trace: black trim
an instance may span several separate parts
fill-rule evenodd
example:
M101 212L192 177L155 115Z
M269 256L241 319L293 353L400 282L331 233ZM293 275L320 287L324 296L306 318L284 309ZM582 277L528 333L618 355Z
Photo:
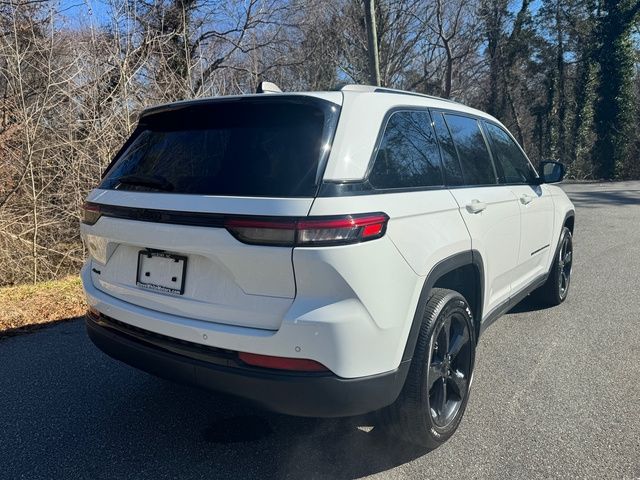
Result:
M488 315L482 321L480 325L480 334L482 334L489 326L514 307L535 290L544 284L548 277L549 273L546 273L535 279L528 285L522 288L520 291L503 302L490 311Z
M570 209L565 215L562 225L564 226L569 218L573 218L574 220L574 229L575 227L575 211L574 209Z
M239 363L236 352L186 342L150 332L113 320L96 319L86 316L86 326L89 337L96 346L110 356L154 375L220 393L241 397L262 407L274 411L297 416L332 417L359 415L383 408L394 402L402 389L411 362L402 362L398 369L381 374L351 379L345 379L329 373L305 373L280 371L244 366Z
M360 182L340 182L326 181L322 183L317 197L336 197L366 195L373 195L428 191L443 190L448 188L442 185L423 187L406 187L396 188L376 189L367 180Z
M531 251L531 256L533 256L538 253L544 250L550 246L550 244L548 244L544 246L532 252Z
M100 211L100 216L122 219L167 224L215 228L225 228L236 239L243 244L281 247L304 247L349 245L371 241L381 238L385 235L389 218L385 212L372 212L343 215L311 216L264 216L172 211L133 207L118 206L89 202L86 204L98 206ZM362 237L359 231L357 238L331 241L300 241L298 222L342 220L349 219L357 220L358 218L376 216L384 217L383 227L378 234ZM251 240L239 234L234 227L227 222L231 220L253 220L261 222L290 223L295 234L291 241L269 242L265 240ZM161 250L147 249L161 253L166 251Z
M413 356L424 314L425 309L433 287L440 278L446 274L461 267L472 265L477 268L481 284L477 287L479 291L479 298L476 299L476 310L473 314L477 329L482 315L482 308L484 293L484 272L483 261L480 253L474 250L467 250L453 255L441 261L434 266L426 277L419 299L418 304L409 333L403 354L402 361L410 361Z
M95 203L100 209L101 216L138 221L169 224L206 227L215 228L223 228L228 215L213 213L191 212L176 211L111 205L99 203ZM274 219L285 220L289 217L268 217ZM244 218L244 216L238 216L234 215L233 218ZM253 218L248 215L247 218Z

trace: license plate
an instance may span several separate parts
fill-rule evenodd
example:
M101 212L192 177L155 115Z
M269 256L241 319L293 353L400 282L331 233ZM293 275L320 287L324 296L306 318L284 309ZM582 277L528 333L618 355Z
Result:
M178 295L182 295L184 291L187 257L168 253L143 250L138 253L138 263L136 285L142 288Z

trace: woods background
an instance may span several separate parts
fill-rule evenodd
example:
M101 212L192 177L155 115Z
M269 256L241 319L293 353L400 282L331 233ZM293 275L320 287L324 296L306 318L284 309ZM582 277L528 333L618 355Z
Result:
M253 92L261 80L274 81L284 90L327 90L343 83L370 83L364 6L361 0L266 0L224 1L202 0L116 0L94 3L40 0L0 0L0 285L53 278L79 269L84 253L78 232L79 208L88 190L97 184L102 171L135 126L138 112L149 105L188 98ZM558 159L568 164L571 179L640 179L640 72L640 0L609 1L405 0L377 0L375 13L382 85L452 98L494 114L510 128L533 160Z

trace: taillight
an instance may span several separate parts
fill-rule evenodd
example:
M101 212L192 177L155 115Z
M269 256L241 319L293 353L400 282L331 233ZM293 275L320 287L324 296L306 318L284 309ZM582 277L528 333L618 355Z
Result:
M313 360L271 356L240 352L238 356L240 360L248 365L273 369L294 371L309 372L325 372L329 370L323 365Z
M296 220L287 220L283 221L279 220L245 219L230 219L225 222L225 226L229 232L233 234L237 239L245 243L290 246L295 243L296 231Z
M382 237L385 233L388 220L388 216L383 213L372 213L334 217L308 217L290 220L272 219L230 219L225 222L225 226L229 232L242 242L251 244L281 246L325 246L353 244L376 239Z
M100 205L97 204L85 202L82 208L82 213L81 222L88 225L93 225L97 222L101 215Z

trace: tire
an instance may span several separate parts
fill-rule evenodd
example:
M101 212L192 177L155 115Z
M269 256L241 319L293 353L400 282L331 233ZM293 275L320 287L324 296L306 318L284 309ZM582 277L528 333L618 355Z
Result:
M564 302L568 295L571 277L573 255L572 236L571 232L567 227L563 227L558 246L549 275L545 283L538 289L533 294L536 303L542 306L556 306Z
M435 449L449 439L457 429L467 404L475 357L475 331L471 311L467 302L463 296L452 290L434 288L426 305L419 334L412 361L405 384L396 402L381 412L381 426L394 436L413 444L430 449Z

